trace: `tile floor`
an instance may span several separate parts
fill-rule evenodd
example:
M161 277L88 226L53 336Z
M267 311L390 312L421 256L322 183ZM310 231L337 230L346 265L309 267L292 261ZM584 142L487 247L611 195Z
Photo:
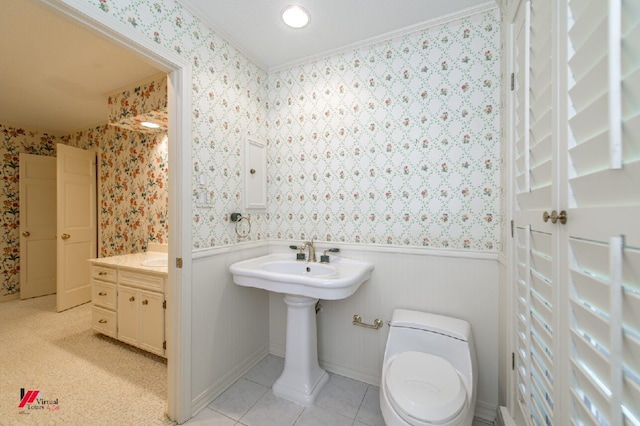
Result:
M330 379L319 395L314 406L306 408L273 395L271 387L280 375L284 366L284 359L273 355L268 355L195 417L186 423L187 425L228 426L240 425L255 426L314 426L318 425L343 426L385 426L379 407L379 391L378 387L330 373Z

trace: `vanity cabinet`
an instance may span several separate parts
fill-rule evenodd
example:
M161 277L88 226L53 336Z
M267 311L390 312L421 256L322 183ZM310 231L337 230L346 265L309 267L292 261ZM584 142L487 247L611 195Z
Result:
M141 348L149 352L164 356L164 310L163 305L165 296L161 293L120 285L118 289L118 310L117 314L118 326L118 339L124 342Z
M116 314L117 298L116 280L117 272L115 269L92 265L91 270L92 298L93 305L92 310L92 325L94 330L111 337L116 338L117 334Z
M160 356L165 356L165 284L166 280L163 274L156 274L140 270L91 264L93 315L92 321L94 330L101 333Z

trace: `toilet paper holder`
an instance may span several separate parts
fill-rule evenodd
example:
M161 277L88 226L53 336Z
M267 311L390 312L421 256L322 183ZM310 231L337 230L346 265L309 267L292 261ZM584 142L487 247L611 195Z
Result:
M381 319L377 318L374 320L373 324L369 324L365 323L362 322L362 318L359 314L354 314L352 324L355 325L376 330L382 327L383 327L383 322Z

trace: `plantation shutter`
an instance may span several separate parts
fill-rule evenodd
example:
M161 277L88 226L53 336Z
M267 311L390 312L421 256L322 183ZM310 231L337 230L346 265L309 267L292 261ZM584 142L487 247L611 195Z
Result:
M561 231L569 267L567 278L569 282L568 297L567 387L570 398L570 417L573 424L640 425L640 142L640 1L571 0L568 4L567 101L568 108L567 135L567 224Z
M561 0L557 2L519 1L511 22L513 75L512 168L514 179L514 228L512 257L515 267L515 376L518 404L529 425L640 425L640 2L636 0Z
M552 132L552 60L551 3L545 1L521 2L512 25L514 40L514 75L513 100L515 108L514 121L514 142L515 208L514 216L516 312L517 317L516 362L517 399L522 409L536 425L553 424L554 412L554 362L556 350L554 331L556 322L557 296L554 284L553 260L556 249L554 245L556 228L540 220L543 214L554 202Z

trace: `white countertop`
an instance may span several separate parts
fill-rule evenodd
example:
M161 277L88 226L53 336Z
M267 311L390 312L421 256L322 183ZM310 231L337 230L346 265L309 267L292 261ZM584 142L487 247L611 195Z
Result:
M160 274L166 276L168 273L168 267L158 267L142 266L142 262L152 259L165 258L167 257L167 253L155 252L146 252L142 253L129 254L107 257L93 259L89 259L90 263L100 266L113 267L120 269L125 269L134 270L138 272L146 272L156 275Z

